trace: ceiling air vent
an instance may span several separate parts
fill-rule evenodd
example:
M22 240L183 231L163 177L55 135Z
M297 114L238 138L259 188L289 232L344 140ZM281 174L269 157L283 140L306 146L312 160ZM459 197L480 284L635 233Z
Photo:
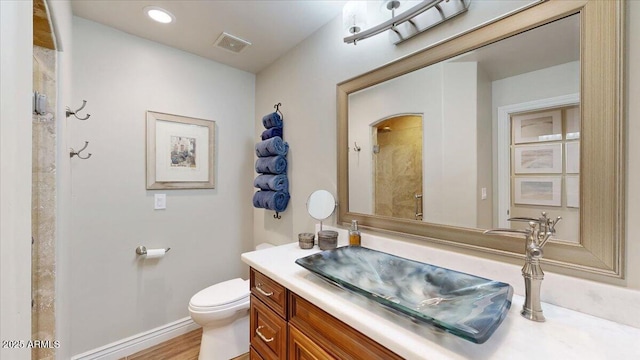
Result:
M239 38L230 34L223 32L218 38L215 43L214 46L221 48L234 53L239 53L247 47L251 45L251 43L245 40Z

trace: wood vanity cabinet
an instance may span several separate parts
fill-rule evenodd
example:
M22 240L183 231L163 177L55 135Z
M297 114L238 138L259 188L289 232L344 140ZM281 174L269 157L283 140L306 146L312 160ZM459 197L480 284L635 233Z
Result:
M272 360L287 359L287 340L288 336L287 319L287 289L255 270L251 268L250 277L250 287L251 291L250 306L250 341L252 349L265 360Z
M263 360L286 359L292 360L313 359L339 359L386 360L402 358L336 318L252 268L250 272L251 300L250 321L251 359Z

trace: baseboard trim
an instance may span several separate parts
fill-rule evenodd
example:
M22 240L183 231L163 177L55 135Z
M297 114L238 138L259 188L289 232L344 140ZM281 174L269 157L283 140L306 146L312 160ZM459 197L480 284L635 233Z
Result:
M176 321L142 333L137 334L132 336L74 356L70 360L115 360L120 359L156 345L199 328L199 326L189 317Z

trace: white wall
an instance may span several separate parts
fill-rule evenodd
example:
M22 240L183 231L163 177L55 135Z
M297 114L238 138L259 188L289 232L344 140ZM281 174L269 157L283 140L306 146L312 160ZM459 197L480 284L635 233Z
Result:
M0 349L0 359L31 359L31 349L6 347L4 341L21 341L24 347L31 336L31 178L31 101L32 91L32 1L0 1L0 93L0 207L0 339L4 343Z
M287 243L295 240L297 233L312 231L315 221L306 214L305 201L312 191L322 188L336 194L336 84L383 65L388 62L430 45L470 25L476 25L523 4L512 1L477 1L472 3L468 13L396 47L383 35L361 41L357 46L342 44L341 18L337 18L314 34L257 76L256 83L256 119L271 110L274 102L283 102L288 140L291 146L289 175L292 195L289 209L283 215L283 220L274 220L262 210L255 210L254 234L256 242L269 241L275 243ZM629 0L627 16L629 32L627 38L627 99L640 97L640 2ZM640 143L630 141L628 147L627 190L627 219L640 218ZM627 286L640 289L640 222L630 220L627 229ZM640 116L640 103L628 101L628 138L640 137L640 121L633 121ZM256 120L255 133L260 134L261 126ZM335 221L335 215L330 221Z
M502 106L543 99L563 95L578 93L580 88L580 63L577 61L563 64L503 79L493 82L492 87L492 96L493 102L494 118L497 118L497 108Z
M239 255L251 248L252 203L255 75L127 34L81 18L73 18L73 97L68 105L75 109L86 99L88 104L80 114L91 113L91 119L84 121L67 118L70 147L78 148L89 140L88 152L93 154L89 160L71 159L71 238L66 249L71 255L69 293L72 353L77 354L189 316L187 308L190 297L200 290L217 282L249 274ZM145 190L145 114L149 110L216 121L216 190ZM140 245L154 248L171 247L163 259L142 261L133 251ZM153 210L154 196L158 193L167 193L167 210Z
M477 209L477 227L486 229L488 228L497 227L497 218L494 223L493 208L493 161L492 148L497 139L493 136L492 117L492 106L491 81L485 71L479 66L477 72L478 77L477 86L477 139L478 171L477 198L478 204ZM482 188L486 189L486 199L482 199Z
M477 98L477 62L451 62L444 64L442 81L443 91L442 101L443 113L442 133L440 135L444 140L442 146L443 151L442 164L442 186L438 194L442 199L440 206L433 209L441 215L433 222L462 227L477 227L477 195L478 190L477 171L478 166L477 155ZM430 207L430 203L426 202L424 208Z

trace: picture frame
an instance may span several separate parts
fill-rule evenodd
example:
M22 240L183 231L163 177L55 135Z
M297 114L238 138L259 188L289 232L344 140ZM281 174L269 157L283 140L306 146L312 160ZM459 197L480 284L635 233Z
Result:
M554 143L552 144L515 146L514 151L514 166L516 174L533 174L556 173L562 173L562 143Z
M146 189L150 190L161 189L215 189L215 121L188 117L151 111L146 111Z
M514 128L514 144L551 141L562 140L562 109L515 115L512 116L512 124Z
M566 204L567 207L576 208L580 207L580 175L566 175L565 180Z
M521 205L530 205L553 206L561 207L562 203L562 192L561 190L562 176L553 176L551 177L517 177L514 179L515 185L514 203Z
M580 108L578 106L566 109L565 113L566 125L566 133L565 137L567 140L580 139Z
M573 141L565 143L565 166L567 174L580 174L580 141Z

